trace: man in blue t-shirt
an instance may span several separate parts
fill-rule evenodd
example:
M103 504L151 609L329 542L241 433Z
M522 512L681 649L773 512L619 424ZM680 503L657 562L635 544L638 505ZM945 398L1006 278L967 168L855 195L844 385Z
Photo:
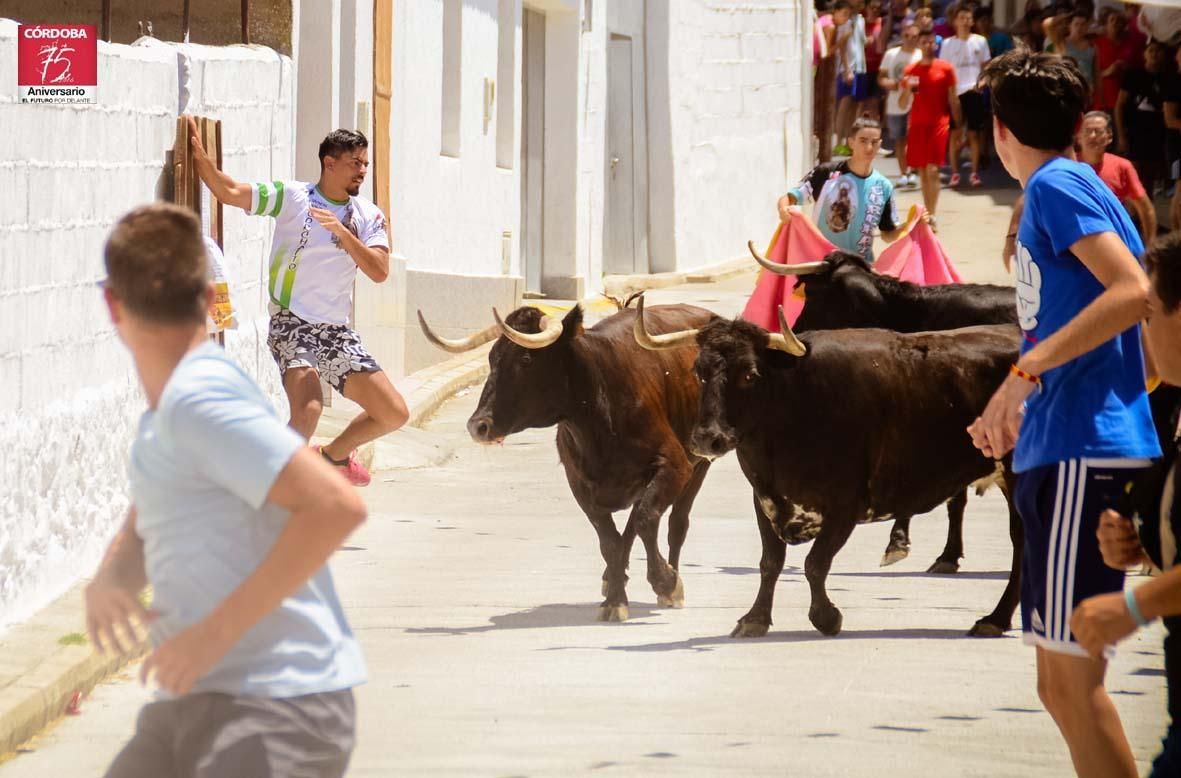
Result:
M805 218L798 206L810 201L814 202L813 221L822 234L838 248L861 255L869 263L874 262L873 243L875 233L879 232L885 241L892 242L905 233L905 225L899 225L893 182L872 167L882 141L881 125L876 120L863 117L855 121L848 139L853 155L846 161L823 163L812 170L797 187L790 189L778 202L779 217L785 224L793 218Z
M133 621L151 625L151 650L140 677L159 686L158 699L142 709L134 736L109 767L108 778L154 775L277 777L295 775L335 778L345 773L356 732L352 688L366 680L360 649L344 616L326 561L365 517L365 507L346 481L279 419L263 392L206 337L206 313L214 296L196 216L176 206L158 204L135 209L116 224L105 247L104 297L117 333L130 350L147 402L129 460L132 506L86 593L87 629L98 650L120 650L136 641ZM137 599L148 583L154 588L150 614Z
M1145 390L1145 369L1138 324L1147 312L1148 280L1138 261L1144 248L1123 207L1090 167L1067 158L1087 103L1087 84L1072 59L1017 49L992 61L984 71L992 93L995 145L1005 168L1023 185L1025 205L1016 237L1017 314L1025 336L1020 358L969 431L975 444L987 455L1001 459L1013 449L1013 469L1019 474L1014 498L1025 528L1021 602L1024 640L1036 646L1039 695L1068 743L1075 770L1081 776L1137 776L1135 763L1116 709L1103 688L1107 657L1092 658L1071 632L1072 609L1089 596L1123 590L1123 573L1104 566L1096 537L1101 512L1123 500L1126 487L1160 452Z

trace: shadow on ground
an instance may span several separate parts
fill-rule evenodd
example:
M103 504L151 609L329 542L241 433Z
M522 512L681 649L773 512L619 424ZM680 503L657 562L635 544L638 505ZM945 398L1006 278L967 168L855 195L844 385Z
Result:
M538 629L561 627L622 627L645 623L640 620L667 610L654 604L636 603L629 604L630 619L626 622L607 623L596 621L600 605L592 603L576 603L548 604L526 610L491 617L489 624L464 627L421 627L407 628L404 632L412 634L447 635L464 635L491 632L499 630Z
M834 637L825 636L814 630L802 630L782 632L772 632L761 638L730 638L729 634L694 638L682 641L644 644L610 646L607 650L634 652L653 652L689 650L693 651L710 650L717 646L736 646L756 644L813 642L817 641L844 640L916 639L957 640L965 638L967 631L960 629L911 628L907 629L846 630Z

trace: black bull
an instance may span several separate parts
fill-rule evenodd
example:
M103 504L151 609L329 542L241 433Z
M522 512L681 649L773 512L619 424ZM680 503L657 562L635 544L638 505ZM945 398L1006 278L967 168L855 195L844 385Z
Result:
M810 621L821 633L839 633L843 617L827 596L824 584L833 559L858 523L928 512L975 482L995 476L998 465L975 450L965 428L980 414L1017 356L1020 334L1016 326L984 326L941 332L906 334L874 329L819 331L797 337L782 323L783 334L771 334L746 321L715 319L697 331L667 334L657 342L643 331L643 301L635 337L650 347L674 348L695 338L699 349L695 369L702 382L699 418L691 440L693 450L713 458L736 448L739 463L754 490L754 508L762 540L761 584L755 603L734 629L734 636L761 636L770 628L774 587L783 567L787 544L815 541L804 562L811 593ZM971 634L996 635L1008 629L1018 598L1023 539L1020 521L1010 501L1010 530L1014 554L1009 581L994 611L976 622ZM1006 465L1003 473L1010 495L1014 477Z
M697 418L699 385L693 370L694 349L654 352L642 349L632 337L635 310L623 310L584 331L582 310L577 306L562 319L544 316L537 309L524 306L481 333L461 341L449 341L435 335L418 312L424 334L435 345L457 353L497 338L489 356L490 373L467 429L475 441L488 444L529 428L557 426L557 449L573 496L595 529L605 564L599 620L620 621L628 618L628 600L625 589L630 550L637 533L646 548L648 580L663 606L682 607L685 594L678 570L680 553L688 531L690 510L709 467L709 460L689 452L689 438ZM715 314L692 305L654 306L649 313L650 325L657 332L704 326ZM669 558L666 563L657 543L661 515L671 506L668 529ZM613 512L631 508L623 534L614 526Z
M875 273L861 255L835 250L818 262L785 265L769 262L748 242L749 249L761 266L775 274L796 277L806 297L806 303L794 326L796 332L851 328L881 328L901 332L924 332L988 324L1017 323L1014 288L988 284L952 284L923 286ZM968 494L964 490L947 503L949 524L945 548L927 571L933 573L956 573L963 553L963 520ZM892 564L908 556L910 516L897 516L881 564Z

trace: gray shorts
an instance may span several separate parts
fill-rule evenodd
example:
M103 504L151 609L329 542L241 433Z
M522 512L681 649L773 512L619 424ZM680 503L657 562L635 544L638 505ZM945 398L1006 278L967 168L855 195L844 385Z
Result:
M909 114L901 114L897 115L891 114L886 114L887 130L890 138L895 142L906 140Z
M344 776L355 741L355 706L351 689L283 699L240 697L217 693L198 693L145 705L138 717L135 735L118 754L106 773L106 778L227 778L234 776L257 778L337 778Z

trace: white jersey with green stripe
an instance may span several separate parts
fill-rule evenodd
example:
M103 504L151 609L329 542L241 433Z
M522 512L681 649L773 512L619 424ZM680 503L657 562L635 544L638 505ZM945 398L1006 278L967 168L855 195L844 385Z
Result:
M250 213L273 217L276 221L269 267L269 293L272 311L286 309L309 322L349 325L352 306L352 295L357 265L341 246L338 239L310 215L310 207L330 210L365 246L389 248L385 217L377 206L369 200L354 196L342 202L329 199L314 185L294 180L252 184Z

